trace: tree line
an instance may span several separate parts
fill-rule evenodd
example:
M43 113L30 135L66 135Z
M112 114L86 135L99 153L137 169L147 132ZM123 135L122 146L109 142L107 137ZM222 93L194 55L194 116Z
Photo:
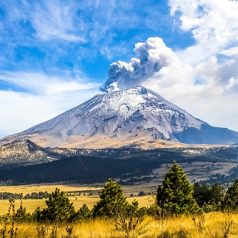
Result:
M22 193L16 193L4 192L0 192L0 200L6 200L23 199L44 199L49 198L50 192L49 194L46 190L46 192L33 192L25 195Z
M4 192L0 192L0 200L6 200L27 199L48 199L50 194L50 193L46 191L44 192L39 191L41 192L35 192L29 193L24 195L23 193L18 193ZM90 190L84 190L80 191L69 191L65 192L65 195L69 197L72 196L89 196L98 195L98 191Z

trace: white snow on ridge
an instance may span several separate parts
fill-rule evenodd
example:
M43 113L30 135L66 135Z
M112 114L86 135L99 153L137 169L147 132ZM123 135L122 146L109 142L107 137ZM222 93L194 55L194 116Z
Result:
M127 90L115 91L105 94L97 95L88 101L48 121L27 130L20 134L25 135L34 133L47 134L65 138L73 135L92 136L96 134L102 135L106 135L110 137L119 137L124 136L129 133L131 137L139 134L148 135L153 138L157 138L169 140L173 140L173 133L180 132L189 127L200 129L201 125L205 123L193 117L189 114L166 100L156 93L143 87L138 86Z

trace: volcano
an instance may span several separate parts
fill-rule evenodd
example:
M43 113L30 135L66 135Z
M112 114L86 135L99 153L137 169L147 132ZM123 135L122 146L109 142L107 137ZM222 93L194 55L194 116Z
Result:
M233 144L238 143L238 133L234 131L224 128L215 127L193 116L184 110L178 107L151 90L139 86L125 90L119 90L103 94L97 95L80 105L50 120L35 126L20 133L5 138L0 142L1 144L8 143L15 140L24 139L30 140L41 146L48 147L88 148L107 147L115 147L129 145L151 144L151 145L172 144L179 145L180 143L189 144Z

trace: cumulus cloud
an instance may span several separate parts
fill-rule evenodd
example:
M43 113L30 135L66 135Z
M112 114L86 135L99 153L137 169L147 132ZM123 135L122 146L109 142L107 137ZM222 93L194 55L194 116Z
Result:
M238 23L237 25L238 17L238 5L237 1L221 0L195 0L191 1L179 0L169 0L169 4L171 8L171 15L174 16L179 15L179 21L181 29L185 31L191 31L192 35L196 42L196 44L186 49L181 51L181 58L186 61L190 63L197 63L216 54L220 51L231 47L237 46L238 40Z

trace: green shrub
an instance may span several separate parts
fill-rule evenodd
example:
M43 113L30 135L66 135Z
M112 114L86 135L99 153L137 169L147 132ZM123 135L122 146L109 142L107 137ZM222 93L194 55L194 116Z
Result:
M238 209L238 181L237 179L227 191L223 202L222 205L223 210L228 211L237 211Z
M87 220L91 218L92 217L92 213L86 204L83 204L83 205L79 210L76 215L75 221L76 220Z
M115 218L120 212L120 211L124 209L128 204L125 197L124 198L123 192L119 184L114 181L110 178L106 183L103 189L100 193L100 201L94 206L93 211L93 217L102 216L109 218Z
M176 164L175 161L169 170L166 174L163 183L158 187L157 194L157 203L163 211L168 212L172 214L195 213L200 212L199 206L193 196L193 192L194 193L192 184L190 183L181 167Z
M72 222L76 215L76 213L73 205L66 196L66 195L57 188L56 188L55 192L54 192L48 196L50 197L46 201L47 208L46 208L41 211L38 207L35 211L33 216L34 216L37 221L44 221L58 223L63 223Z
M211 185L203 183L197 183L195 184L194 185L194 197L198 204L205 212L216 211L220 210L221 208L221 204L224 198L224 189L222 185L216 184Z

